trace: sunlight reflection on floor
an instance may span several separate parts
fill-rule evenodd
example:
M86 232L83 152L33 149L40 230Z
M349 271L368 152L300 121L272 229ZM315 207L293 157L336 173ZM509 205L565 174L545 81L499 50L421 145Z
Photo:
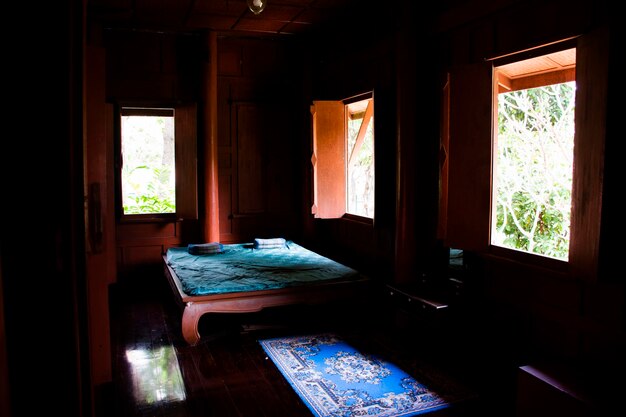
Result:
M131 366L134 392L136 404L153 405L160 403L170 403L184 401L186 396L183 380L173 346L161 346L157 348L126 350L126 358Z

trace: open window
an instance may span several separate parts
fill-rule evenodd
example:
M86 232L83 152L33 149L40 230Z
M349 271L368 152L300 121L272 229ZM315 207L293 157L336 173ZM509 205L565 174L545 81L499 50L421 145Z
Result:
M315 101L311 107L313 131L313 154L311 159L313 167L313 201L312 212L316 218L340 218L346 216L355 216L365 219L374 219L375 168L374 159L374 100L372 92L352 98L338 101Z
M570 227L572 200L576 91L576 48L572 48L494 67L494 116L492 170L492 196L490 245L566 261L569 257Z
M442 131L442 153L445 157L441 175L443 191L447 204L446 210L440 213L439 231L446 246L554 269L582 279L594 280L597 275L602 206L603 153L606 128L606 103L608 88L608 54L605 46L607 31L598 30L575 38L479 62L458 65L450 69L449 80L442 91L444 107L442 120L447 124ZM513 98L524 95L545 101L543 116L551 119L541 125L529 116L539 117L535 109L521 109L522 101L516 102ZM547 143L543 132L559 128L566 132L567 144ZM527 146L517 149L510 142L515 136L529 139ZM505 102L511 107L506 115L500 113L498 105ZM500 123L507 116L514 124L505 129ZM557 173L545 171L544 166L558 167ZM533 189L535 194L522 194L523 189ZM520 149L534 157L522 156ZM557 243L551 246L544 244L550 240ZM529 247L529 238L535 239Z
M166 107L119 106L118 172L118 211L122 220L187 219L197 219L196 140L196 113L195 104L186 106Z

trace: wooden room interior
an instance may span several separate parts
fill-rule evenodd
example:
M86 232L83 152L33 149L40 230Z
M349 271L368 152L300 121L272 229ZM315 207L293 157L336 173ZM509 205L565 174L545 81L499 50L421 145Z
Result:
M527 416L600 416L623 403L626 339L625 276L618 261L624 229L618 211L618 165L624 47L623 24L614 2L593 0L442 0L430 4L412 0L268 0L263 12L254 15L245 0L75 0L22 11L39 40L35 45L16 47L15 72L34 67L39 75L16 74L24 88L13 103L26 133L12 140L6 155L34 155L39 177L35 194L31 184L10 183L5 191L24 213L11 210L2 240L0 287L0 415L31 415L38 410L69 416L236 416L311 415L254 344L257 337L334 325L350 330L402 360L441 368L476 392L476 400L436 415ZM531 77L576 81L576 123L569 260L559 261L491 245L493 90ZM191 347L181 336L180 313L164 275L163 255L168 248L206 242L241 243L260 237L284 237L363 273L375 282L373 293L353 304L286 306L247 314L202 317L199 343ZM120 111L124 108L173 108L176 116L176 214L169 217L123 215L120 202ZM365 94L375 100L375 211L371 218L346 214L345 194L322 185L336 174L323 173L315 102L343 102ZM171 347L187 399L139 404L134 396L128 349L161 345ZM574 57L540 67L514 63L574 48ZM44 112L36 123L22 114L36 94ZM504 65L498 79L495 85L493 67ZM6 167L5 178L23 177ZM461 262L452 262L451 253L462 254Z

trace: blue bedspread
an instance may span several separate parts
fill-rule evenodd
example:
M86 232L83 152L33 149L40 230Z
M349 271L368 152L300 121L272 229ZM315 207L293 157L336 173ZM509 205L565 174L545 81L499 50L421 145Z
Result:
M357 271L305 248L289 240L287 248L254 249L251 244L225 244L223 253L208 255L190 255L186 247L178 247L167 249L166 261L176 274L182 284L183 290L187 295L203 295L273 289L310 284L321 281L351 278L360 276Z

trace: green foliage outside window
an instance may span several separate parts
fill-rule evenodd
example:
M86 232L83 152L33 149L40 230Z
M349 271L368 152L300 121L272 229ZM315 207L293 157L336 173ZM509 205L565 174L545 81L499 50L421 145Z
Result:
M352 214L370 218L374 217L374 180L375 176L374 159L374 116L369 121L363 141L358 151L353 160L347 168L347 212ZM354 152L356 140L364 118L365 111L352 115L348 122L347 143L348 155Z
M492 231L492 244L564 260L568 259L573 163L574 115L575 103L575 82L569 82L500 94L498 98L498 134L496 155L494 193L496 211L495 227Z
M174 128L174 118L159 116L122 116L122 143L123 161L122 176L123 206L124 214L151 214L176 213L175 198Z
M128 180L126 184L132 189L137 189L144 188L139 192L135 193L131 191L125 196L123 207L125 214L173 213L175 212L175 201L174 190L166 186L170 174L167 166L163 169L153 168L146 166L138 166L133 170L146 170L151 179L145 184L139 184L131 182L132 175L127 176Z

